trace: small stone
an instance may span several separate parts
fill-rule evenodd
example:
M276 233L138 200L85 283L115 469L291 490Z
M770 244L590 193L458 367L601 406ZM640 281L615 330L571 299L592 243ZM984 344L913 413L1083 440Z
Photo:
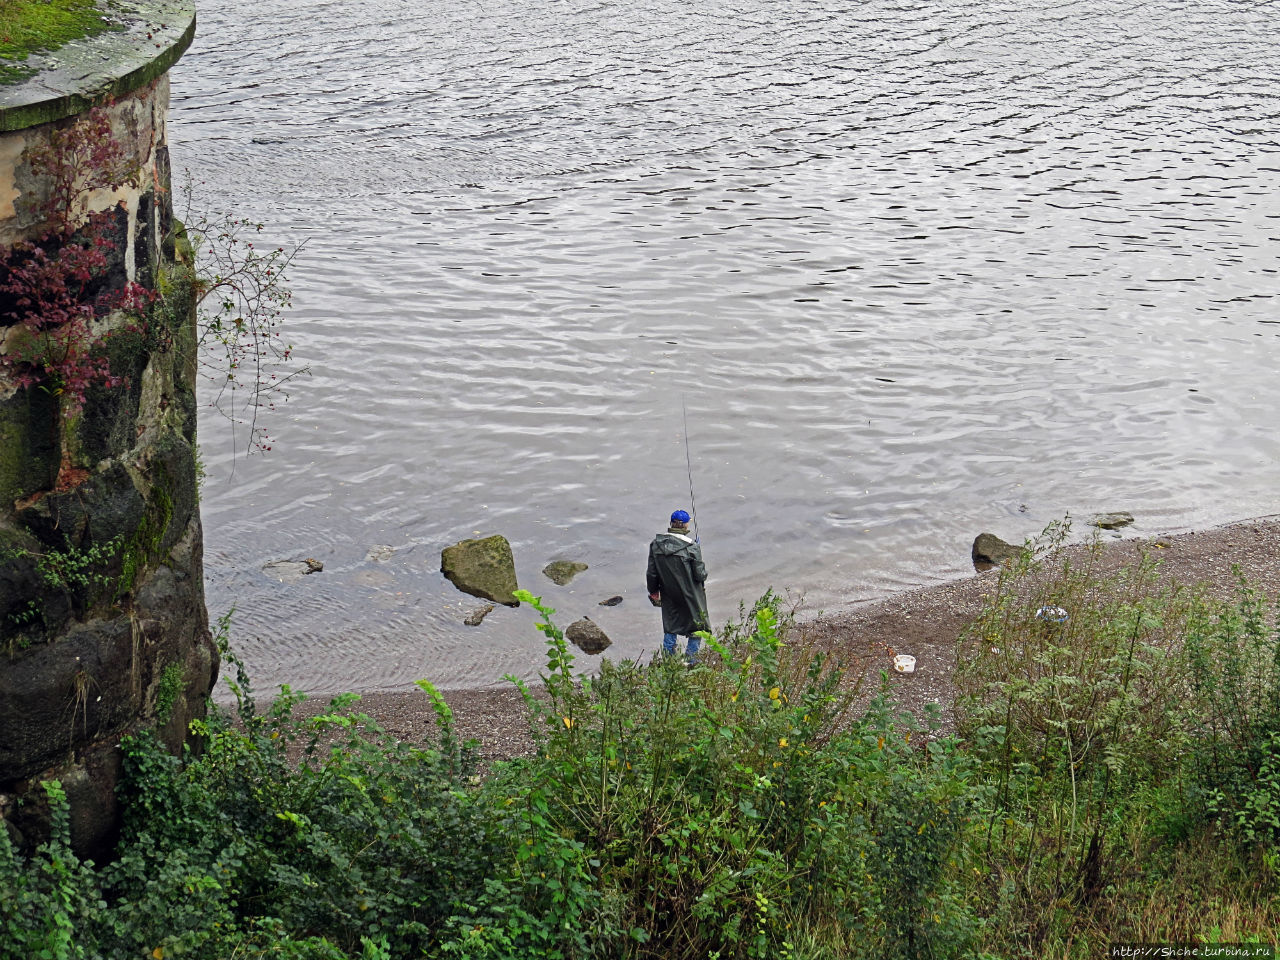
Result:
M562 586L566 585L579 573L588 569L588 565L584 563L560 560L549 563L545 566L542 572L556 584Z
M311 574L321 572L323 569L323 563L313 558L306 558L304 562L306 565L307 569L304 573Z
M1172 548L1173 544L1172 540L1170 538L1161 536L1155 539L1152 545L1157 549L1168 549Z
M1106 530L1114 530L1134 523L1134 517L1126 512L1099 514L1090 521L1092 526Z
M613 596L609 598L601 601L597 604L601 606L612 607L617 606L623 602L623 596Z
M565 636L585 653L589 655L597 655L611 645L611 640L596 623L585 617L570 625L565 632Z
M483 607L477 609L467 616L463 623L468 626L478 626L491 611L495 609L495 604L488 604Z

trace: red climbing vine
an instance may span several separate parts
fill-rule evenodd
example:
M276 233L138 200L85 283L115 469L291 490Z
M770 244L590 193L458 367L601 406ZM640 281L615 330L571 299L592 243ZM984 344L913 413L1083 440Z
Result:
M108 336L139 326L155 294L132 280L113 290L106 277L109 258L118 245L113 235L114 210L89 212L89 199L96 190L116 190L137 181L138 170L112 133L107 111L99 106L78 121L55 130L46 144L32 151L27 159L32 173L48 177L51 183L35 210L45 229L36 239L18 242L0 251L0 325L7 327L0 362L8 369L11 381L20 387L40 387L59 397L62 413L68 418L80 411L89 385L121 386L122 380L111 372L106 355L93 348ZM124 311L133 322L95 336L95 322L118 310Z

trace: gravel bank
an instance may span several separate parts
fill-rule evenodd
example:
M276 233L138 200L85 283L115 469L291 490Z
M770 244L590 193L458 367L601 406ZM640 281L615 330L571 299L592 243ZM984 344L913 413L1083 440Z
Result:
M954 641L981 609L984 594L993 588L995 571L915 589L802 625L806 638L841 657L846 663L860 664L872 687L881 670L890 670L892 653L908 653L918 658L915 674L891 676L897 702L916 711L932 700L948 709L953 697L951 678ZM1185 585L1206 584L1214 594L1229 596L1237 586L1233 568L1238 567L1250 583L1271 599L1280 596L1280 517L1264 517L1225 526L1150 540L1120 539L1106 541L1103 562L1108 569L1134 564L1145 549L1159 560L1162 580ZM461 737L477 739L487 760L503 760L529 752L531 746L522 698L514 688L444 691L444 697L454 711L457 729ZM434 716L424 693L415 691L365 694L358 707L405 742L429 739L434 730ZM320 695L303 705L303 713L319 712L328 698Z

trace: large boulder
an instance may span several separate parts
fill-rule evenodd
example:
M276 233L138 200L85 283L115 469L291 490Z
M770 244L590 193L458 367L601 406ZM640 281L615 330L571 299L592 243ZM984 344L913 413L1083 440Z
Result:
M509 606L520 606L513 594L518 587L512 552L508 541L499 534L485 538L465 540L444 549L441 556L441 572L459 589L469 594Z
M1007 564L1015 560L1025 553L1025 548L1008 543L991 533L982 533L976 537L971 550L971 556L974 566L980 570L985 570L1000 564Z
M586 654L595 655L600 653L611 645L611 641L601 628L588 618L584 617L570 625L565 632L565 637L576 645Z

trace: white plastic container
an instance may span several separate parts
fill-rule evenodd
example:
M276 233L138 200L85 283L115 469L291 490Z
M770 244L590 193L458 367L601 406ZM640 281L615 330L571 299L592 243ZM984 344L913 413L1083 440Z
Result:
M894 658L894 670L901 673L913 673L915 668L916 661L914 657L909 655L896 655Z

